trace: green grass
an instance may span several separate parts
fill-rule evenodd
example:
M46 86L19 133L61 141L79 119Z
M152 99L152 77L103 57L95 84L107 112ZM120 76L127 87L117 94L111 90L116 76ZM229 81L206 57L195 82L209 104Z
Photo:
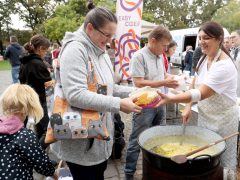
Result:
M3 60L4 61L0 61L0 71L6 70L10 70L11 69L11 65L10 65L9 61Z

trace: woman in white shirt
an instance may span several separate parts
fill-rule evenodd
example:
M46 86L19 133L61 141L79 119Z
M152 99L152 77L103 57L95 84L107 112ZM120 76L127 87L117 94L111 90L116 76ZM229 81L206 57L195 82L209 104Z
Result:
M159 93L161 95L162 99L159 105L170 103L189 103L182 114L183 122L185 123L191 118L191 106L192 102L198 102L198 125L212 130L218 133L222 136L228 135L238 130L238 108L236 104L237 97L236 93L237 85L237 70L228 52L223 46L224 32L222 26L215 22L207 22L200 27L198 35L202 51L205 55L201 58L197 66L195 76L190 90L184 93L174 96L169 96ZM227 141L227 149L221 157L221 162L224 167L235 170L237 162L237 136L228 140Z

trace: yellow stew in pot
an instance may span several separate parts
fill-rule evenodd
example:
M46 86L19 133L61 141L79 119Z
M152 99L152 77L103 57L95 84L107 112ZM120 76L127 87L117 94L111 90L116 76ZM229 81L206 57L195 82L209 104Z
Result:
M187 135L183 136L179 135L173 135L171 136L161 136L152 138L147 141L144 145L144 147L152 152L157 154L161 156L170 157L177 155L184 154L185 154L192 151L197 149L201 146L208 144L209 143L196 136L191 136ZM193 155L189 157L191 158L196 157L196 156L204 154L213 155L217 152L216 151L213 146L211 147ZM182 139L184 143L180 144L180 142Z

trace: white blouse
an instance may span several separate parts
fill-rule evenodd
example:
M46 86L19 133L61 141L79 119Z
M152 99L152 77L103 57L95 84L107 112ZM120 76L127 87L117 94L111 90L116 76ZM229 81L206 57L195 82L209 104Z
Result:
M236 92L237 88L237 70L234 64L230 58L214 62L208 71L207 64L207 58L205 58L200 67L198 73L195 74L196 79L195 84L196 88L200 86L200 84L204 84L209 87L217 93L224 96L228 97L230 99L235 102L237 98Z

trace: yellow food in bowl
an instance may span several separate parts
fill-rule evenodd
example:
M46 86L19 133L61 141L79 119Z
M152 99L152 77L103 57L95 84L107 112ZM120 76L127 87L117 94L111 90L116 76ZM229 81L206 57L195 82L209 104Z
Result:
M138 97L136 102L134 103L137 105L147 105L153 102L158 96L159 95L155 92L151 92L145 91L147 92L142 92L137 95Z

